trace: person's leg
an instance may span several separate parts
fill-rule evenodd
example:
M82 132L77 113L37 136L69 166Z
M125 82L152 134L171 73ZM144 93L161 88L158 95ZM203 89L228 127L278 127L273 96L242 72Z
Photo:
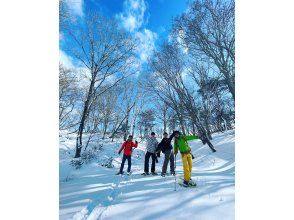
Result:
M192 155L190 154L187 155L187 159L189 170L190 177L189 180L191 178L192 174Z
M127 172L130 172L131 170L131 156L127 156L128 162L128 167Z
M190 178L190 172L188 163L187 154L182 154L183 167L184 175L184 180L187 182L189 182Z
M155 154L152 154L152 159L151 172L155 172L155 168L156 156Z
M170 162L170 172L173 173L175 172L175 170L174 163L175 165L174 161L175 159L174 158L174 154L172 150L171 149L170 158L169 156Z
M122 174L124 166L126 158L126 157L127 156L123 155L122 163L121 164L120 171Z
M144 172L147 173L149 172L149 163L150 153L148 152L146 152L145 157L145 161Z
M162 173L166 173L167 167L168 164L170 151L168 151L166 150L164 154L165 156L162 168Z

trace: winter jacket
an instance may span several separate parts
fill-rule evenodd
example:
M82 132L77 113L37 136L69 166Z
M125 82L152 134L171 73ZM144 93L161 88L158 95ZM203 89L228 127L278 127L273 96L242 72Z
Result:
M155 138L151 137L146 137L147 141L146 147L147 151L151 153L155 153L158 145L158 142L156 138L154 137Z
M158 145L158 150L161 150L164 154L166 150L170 150L172 149L171 140L172 142L172 137L170 138L163 138L159 144Z
M138 144L128 140L124 142L121 147L119 151L120 154L123 149L124 151L124 155L129 156L133 155L132 154L132 147L137 148Z
M180 135L180 137L179 138L175 138L174 145L174 149L175 155L178 151L179 149L180 153L190 153L191 149L189 146L187 141L197 139L199 139L199 137L195 135Z

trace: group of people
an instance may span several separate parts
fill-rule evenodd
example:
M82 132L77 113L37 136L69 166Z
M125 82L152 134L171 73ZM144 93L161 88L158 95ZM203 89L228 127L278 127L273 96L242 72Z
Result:
M146 149L144 165L144 173L141 175L150 175L149 170L149 162L151 157L151 175L158 175L155 171L155 164L161 152L164 154L164 163L163 161L161 176L166 176L167 168L170 162L170 174L175 176L175 156L180 152L183 164L184 177L183 184L185 186L195 186L195 182L193 182L191 178L192 172L192 162L193 156L191 153L191 149L188 143L189 140L199 139L199 137L195 135L183 135L178 131L174 131L169 137L167 132L163 132L163 138L160 143L157 140L154 132L152 132L150 136L145 137L146 139ZM128 160L127 174L131 174L131 157L133 149L138 147L138 141L133 142L133 136L129 135L128 139L124 142L119 150L119 155L123 150L123 156L122 161L119 172L116 174L123 174L124 165L126 160ZM171 142L174 137L174 146L173 148Z

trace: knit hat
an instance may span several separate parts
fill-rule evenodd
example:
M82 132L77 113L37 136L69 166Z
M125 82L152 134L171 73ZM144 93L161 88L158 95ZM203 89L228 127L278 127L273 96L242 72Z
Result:
M182 134L177 130L172 133L176 134L180 134L178 135Z

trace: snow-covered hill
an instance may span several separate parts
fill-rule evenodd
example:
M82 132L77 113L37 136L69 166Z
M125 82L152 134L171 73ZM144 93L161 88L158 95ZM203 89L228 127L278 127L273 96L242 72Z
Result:
M104 143L99 158L88 164L84 164L81 169L75 171L69 163L73 153L71 144L74 140L61 140L60 155L60 219L103 219L107 220L114 219L172 219L223 220L234 219L235 185L235 138L234 131L227 131L229 132L218 134L214 134L212 143L215 145L217 152L212 154L208 147L203 145L199 140L190 142L195 159L193 161L193 178L199 185L195 188L185 188L177 186L175 192L175 178L172 176L160 177L162 176L150 176L144 177L140 175L143 171L144 153L145 147L144 143L140 143L139 148L135 150L132 159L132 168L133 174L130 176L115 176L122 158L116 153L121 143ZM176 162L178 167L176 169L178 181L183 175L181 160L178 155ZM113 156L113 162L114 168L107 168L100 165L106 159ZM163 160L162 156L156 166L156 171L160 173Z

